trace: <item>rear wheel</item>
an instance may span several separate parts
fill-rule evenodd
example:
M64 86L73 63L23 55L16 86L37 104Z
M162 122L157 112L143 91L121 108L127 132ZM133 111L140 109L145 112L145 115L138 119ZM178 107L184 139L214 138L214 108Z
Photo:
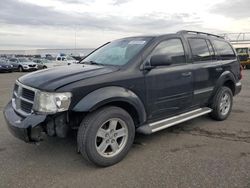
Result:
M19 66L18 69L19 72L23 72L23 70L22 66Z
M213 119L221 121L226 119L229 115L231 111L233 103L233 95L231 89L227 87L223 86L217 92L214 98L212 103L212 107L213 111L212 110L211 116Z
M79 127L77 139L79 151L80 151L84 158L99 166L110 166L120 161L125 157L129 150L132 145L134 139L135 131L134 123L130 115L124 110L120 108L111 106L112 107L105 107L92 113L85 118L84 119Z

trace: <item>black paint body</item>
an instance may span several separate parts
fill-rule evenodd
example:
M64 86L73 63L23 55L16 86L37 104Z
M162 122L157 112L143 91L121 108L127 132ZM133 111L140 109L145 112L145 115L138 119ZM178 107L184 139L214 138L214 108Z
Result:
M150 36L151 40L130 62L123 66L85 65L81 64L44 70L31 73L19 78L19 82L25 85L36 88L43 91L54 92L72 92L73 96L68 113L81 112L90 112L102 106L112 103L126 104L132 108L136 114L138 121L136 125L138 127L146 123L152 122L176 115L200 107L208 106L214 94L220 86L226 83L231 84L234 95L240 92L242 86L237 84L240 80L240 64L237 56L229 60L222 60L217 54L213 60L201 62L193 62L191 51L188 41L188 37L197 37L209 40L213 46L213 39L224 40L215 36L177 33L178 34L172 34L157 36ZM173 64L165 66L160 66L148 68L149 58L152 50L161 42L173 38L181 39L185 52L186 63L182 64ZM10 111L11 105L8 105L4 111L7 122L10 122ZM30 126L34 127L42 123L39 121ZM21 117L22 121L28 117ZM17 127L13 123L9 126Z

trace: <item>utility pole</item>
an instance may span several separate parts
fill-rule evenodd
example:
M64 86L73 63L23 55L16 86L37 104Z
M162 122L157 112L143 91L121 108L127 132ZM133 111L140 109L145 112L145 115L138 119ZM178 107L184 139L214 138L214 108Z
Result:
M76 43L77 33L76 29L77 31L77 26L75 26L75 55L76 53L76 46L77 44Z

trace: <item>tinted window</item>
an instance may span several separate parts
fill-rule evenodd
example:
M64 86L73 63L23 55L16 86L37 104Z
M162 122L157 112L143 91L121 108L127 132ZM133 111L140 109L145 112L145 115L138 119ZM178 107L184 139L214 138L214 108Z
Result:
M165 55L169 57L173 63L184 63L186 62L184 50L182 43L180 39L170 39L160 43L154 50L152 54L153 55Z
M206 40L210 54L212 58L212 59L216 59L215 54L215 52L212 46L210 41L208 40Z
M214 40L213 42L216 49L218 53L218 54L221 58L222 59L234 59L235 57L235 56L234 52L232 48L228 43L224 41Z
M208 46L205 39L191 38L193 39L188 39L191 49L192 53L192 59L195 61L204 61L211 60L211 56L209 51Z

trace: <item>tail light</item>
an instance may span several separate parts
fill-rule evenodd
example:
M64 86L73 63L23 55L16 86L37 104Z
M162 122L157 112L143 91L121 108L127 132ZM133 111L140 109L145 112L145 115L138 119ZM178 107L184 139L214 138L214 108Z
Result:
M243 77L242 72L243 71L243 67L244 66L240 65L240 81Z

